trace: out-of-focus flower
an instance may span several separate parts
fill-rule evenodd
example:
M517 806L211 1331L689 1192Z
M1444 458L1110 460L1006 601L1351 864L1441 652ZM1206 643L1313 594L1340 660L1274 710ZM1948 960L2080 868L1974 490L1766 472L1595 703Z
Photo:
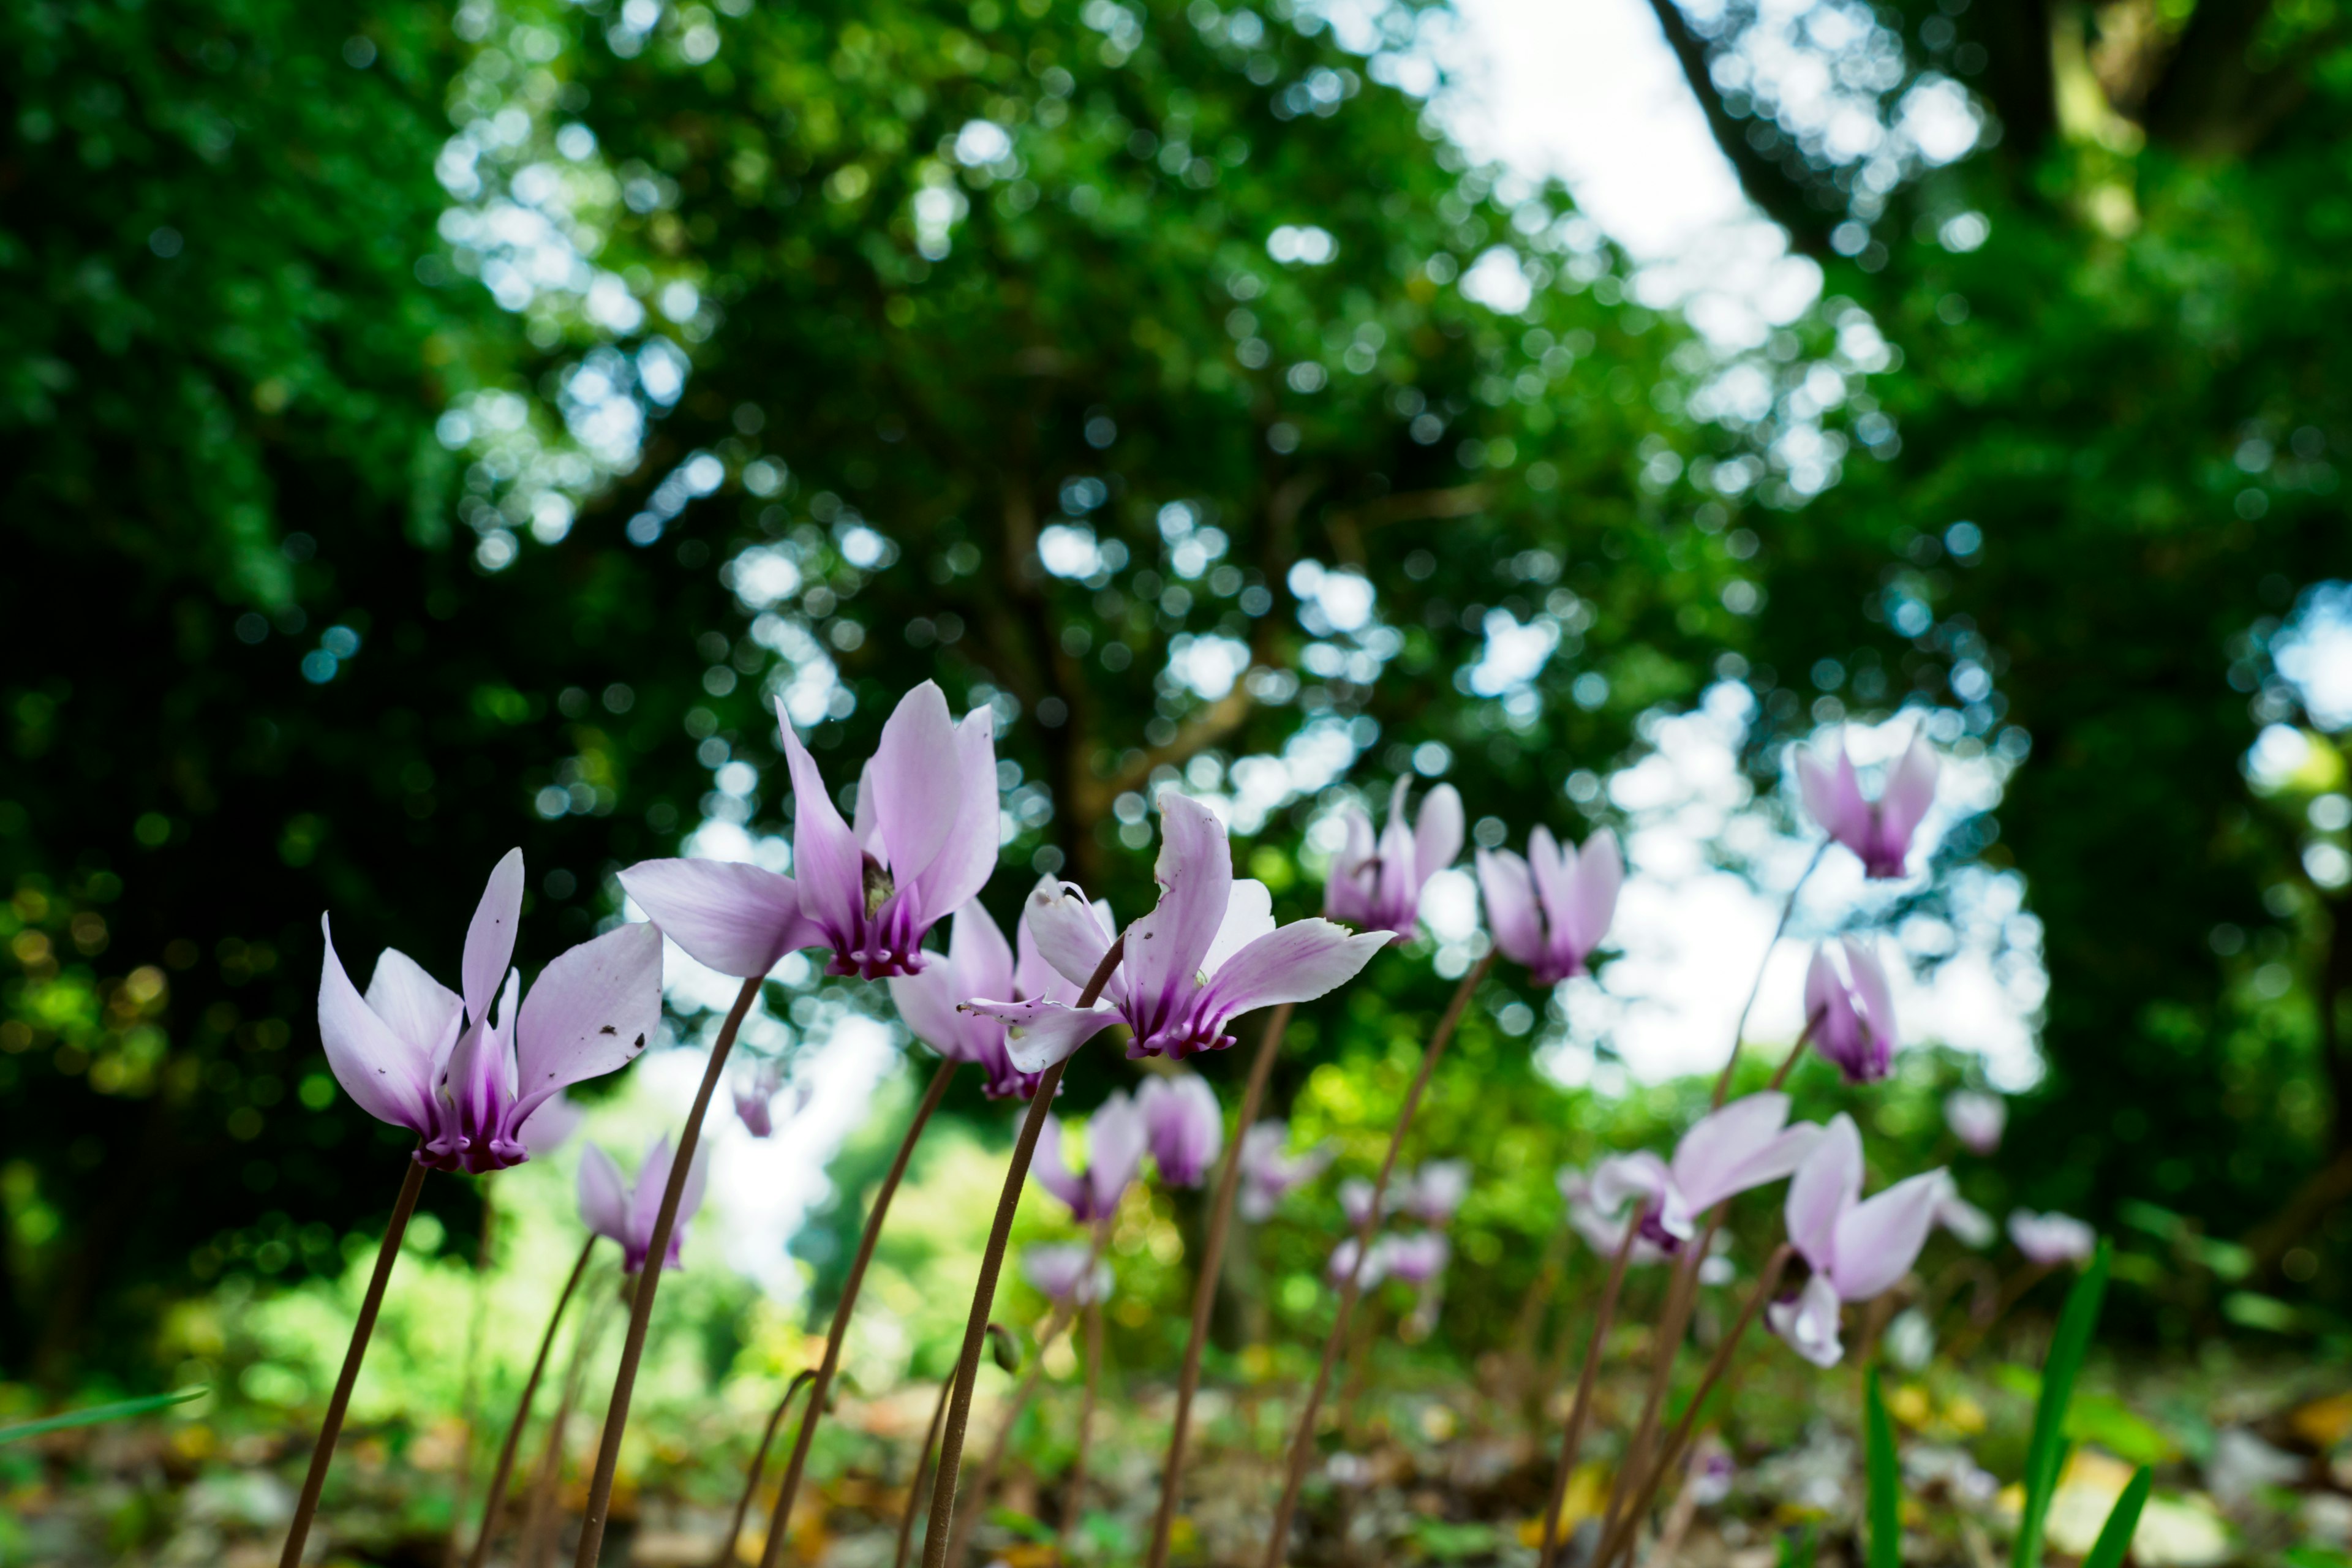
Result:
M566 1094L560 1093L548 1098L521 1122L517 1135L530 1157L539 1158L553 1152L571 1138L585 1120L586 1110Z
M1885 972L1870 948L1849 937L1840 941L1847 973L1841 977L1826 942L1817 947L1808 972L1805 992L1807 1027L1815 1050L1836 1067L1850 1084L1881 1081L1890 1072L1896 1029Z
M1936 1223L1952 1234L1962 1245L1974 1248L1981 1248L1991 1244L1997 1237L1998 1228L1990 1216L1961 1197L1954 1187L1948 1185L1936 1211Z
M2020 1207L2009 1216L2008 1232L2020 1251L2032 1263L2052 1267L2085 1260L2095 1252L2098 1237L2092 1226L2080 1220L2055 1211L2039 1214Z
M1801 793L1807 810L1832 838L1853 850L1862 860L1866 877L1877 879L1903 878L1913 835L1934 801L1938 764L1937 755L1922 735L1916 735L1889 774L1881 798L1874 802L1864 797L1853 765L1839 737L1834 764L1824 761L1804 747L1798 748L1795 760Z
M1397 1194L1396 1208L1433 1228L1447 1226L1468 1193L1471 1171L1467 1161L1453 1160L1427 1163L1418 1169Z
M1223 1149L1223 1117L1213 1089L1196 1074L1185 1073L1170 1078L1148 1079L1137 1094L1137 1106L1146 1128L1150 1147L1162 1180L1179 1187L1198 1187Z
M1568 1206L1569 1224L1595 1253L1603 1258L1612 1258L1624 1241L1628 1226L1638 1229L1648 1212L1646 1205L1625 1205L1621 1199L1618 1209L1605 1213L1591 1196L1592 1174L1574 1167L1564 1167L1556 1174L1556 1183ZM1654 1264L1674 1256L1657 1242L1637 1234L1628 1256L1630 1264Z
M826 944L826 933L802 915L800 892L793 879L751 864L702 859L664 858L642 861L619 873L625 893L689 956L709 968L739 979L764 977L787 952Z
M774 1131L773 1101L783 1086L783 1065L776 1058L765 1058L758 1061L730 1087L733 1102L740 1120L755 1139L770 1138Z
M623 1247L625 1273L638 1273L649 1254L663 1193L669 1177L674 1154L667 1134L650 1145L633 1185L625 1181L608 1153L593 1143L584 1146L578 1178L578 1201L582 1219L591 1231L617 1242ZM698 1149L688 1173L665 1257L665 1268L677 1268L689 1221L699 1208L705 1191L708 1149Z
M1080 990L1055 973L1039 956L1025 909L1016 934L1017 949L1007 946L1000 929L977 898L955 913L944 963L936 957L918 973L890 978L888 984L895 1007L911 1033L948 1058L977 1064L984 1073L984 1090L992 1099L1027 1098L1034 1093L1040 1076L1015 1068L1007 1049L1005 1026L1001 1018L961 1006L970 998L1002 996L1017 1000L1047 997L1073 1003Z
M1475 857L1477 874L1496 946L1506 956L1528 969L1534 984L1546 987L1582 972L1608 932L1623 878L1623 862L1614 834L1603 829L1591 836L1581 850L1558 844L1547 829L1539 826L1531 832L1527 858L1508 850L1480 849Z
M319 1024L331 1072L357 1105L377 1119L418 1135L418 1161L434 1168L483 1173L521 1163L531 1152L521 1127L545 1104L572 1084L617 1069L641 1051L660 1022L660 933L643 922L625 925L566 951L544 968L519 1005L520 974L509 969L523 895L524 866L519 848L498 862L469 926L462 961L463 996L447 991L397 949L383 951L364 998L352 985L335 950L327 915L320 918L325 948L319 1000Z
M1340 1184L1338 1194L1345 1217L1351 1227L1360 1228L1372 1215L1374 1187L1370 1180L1351 1176ZM1393 1209L1393 1203L1383 1205Z
M1401 776L1394 784L1386 827L1376 841L1370 819L1361 809L1351 807L1345 816L1347 840L1332 862L1327 881L1325 915L1370 931L1387 931L1400 942L1412 935L1423 888L1436 872L1449 866L1461 850L1464 836L1464 808L1453 785L1440 784L1426 795L1415 826L1409 830L1404 820L1409 778Z
M1136 1177L1149 1142L1142 1114L1129 1094L1118 1090L1108 1097L1089 1117L1087 1131L1088 1165L1084 1174L1071 1173L1064 1159L1058 1119L1046 1117L1031 1170L1039 1184L1071 1208L1073 1218L1083 1223L1102 1219L1115 1212L1129 1185Z
M1334 1159L1337 1151L1328 1144L1293 1159L1284 1152L1289 1131L1286 1122L1269 1120L1255 1124L1244 1134L1240 1156L1242 1183L1239 1197L1240 1214L1252 1224L1269 1219L1286 1193L1318 1177Z
M876 752L858 779L854 823L845 824L810 754L799 741L780 697L776 710L796 802L793 857L802 913L820 930L833 951L830 973L872 979L919 973L929 960L919 945L931 925L969 903L985 884L999 855L999 815L992 712L984 706L953 722L940 687L927 680L907 693L884 726Z
M1710 1437L1703 1442L1688 1465L1688 1480L1694 1502L1702 1507L1712 1506L1722 1501L1730 1494L1737 1469L1732 1457L1720 1442Z
M1383 1276L1414 1285L1424 1285L1433 1281L1444 1272L1450 1257L1450 1246L1446 1236L1434 1230L1386 1237L1376 1247Z
M1791 1101L1785 1094L1763 1091L1732 1102L1696 1121L1677 1143L1671 1163L1648 1151L1604 1159L1594 1169L1586 1194L1601 1216L1613 1217L1633 1204L1643 1236L1666 1251L1675 1251L1696 1233L1698 1217L1729 1197L1790 1174L1811 1153L1822 1130L1812 1123L1787 1124Z
M1108 1298L1115 1281L1110 1263L1095 1256L1093 1247L1084 1244L1039 1244L1027 1248L1023 1258L1024 1270L1033 1285L1051 1301L1075 1300L1080 1306Z
M1954 1092L1947 1098L1944 1109L1948 1126L1963 1145L1979 1155L1990 1155L1998 1150L2004 1133L2007 1116L2006 1101L1995 1094L1964 1090Z
M1342 1239L1334 1249L1327 1264L1326 1280L1336 1287L1344 1286L1350 1273L1356 1270L1359 1249L1358 1238L1351 1235ZM1365 1258L1359 1280L1360 1289L1366 1291L1372 1289L1384 1276L1387 1256L1386 1247L1376 1242Z
M974 999L965 1005L1012 1026L1009 1054L1022 1071L1043 1072L1109 1025L1124 1022L1130 1027L1129 1057L1165 1055L1177 1058L1234 1044L1226 1029L1235 1016L1263 1006L1315 1000L1354 976L1390 939L1385 931L1353 935L1330 921L1310 918L1276 929L1268 890L1255 879L1234 879L1225 827L1202 804L1171 790L1161 795L1162 841L1155 874L1162 891L1156 908L1127 929L1121 958L1097 1005L1085 1010L1057 999ZM1114 940L1109 921L1074 885L1048 883L1032 892L1026 914L1045 959L1067 980L1083 986Z
M1940 1169L1908 1177L1866 1201L1860 1198L1864 1165L1860 1135L1850 1116L1841 1113L1832 1121L1790 1181L1786 1205L1786 1225L1790 1244L1811 1271L1793 1299L1769 1305L1766 1315L1772 1331L1809 1361L1826 1368L1843 1358L1838 1327L1841 1302L1874 1299L1898 1282L1916 1259L1949 1187L1948 1174Z

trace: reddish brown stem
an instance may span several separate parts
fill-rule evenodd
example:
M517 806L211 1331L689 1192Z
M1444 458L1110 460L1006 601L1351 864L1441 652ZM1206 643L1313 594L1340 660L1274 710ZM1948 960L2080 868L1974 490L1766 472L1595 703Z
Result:
M775 1435L794 1396L817 1375L814 1368L807 1368L793 1376L769 1418L747 1475L746 1483L734 1510L727 1536L713 1561L713 1568L725 1568L734 1562L742 1530L764 1468L765 1460Z
M319 1434L281 1557L280 1568L299 1568L356 1380L367 1349L404 1232L419 1196L427 1167L410 1158L352 1332L344 1361Z
M1164 1568L1181 1484L1192 1405L1201 1374L1202 1356L1220 1279L1222 1264L1241 1179L1240 1157L1244 1142L1254 1124L1293 1007L1286 1003L1276 1007L1266 1023L1246 1087L1234 1135L1224 1151L1196 1282L1192 1320L1182 1363L1160 1495L1147 1558L1147 1568Z
M561 1321L590 1261L599 1237L590 1234L550 1316L533 1363L519 1398L518 1406L502 1444L484 1506L480 1526L467 1562L467 1568L482 1568L501 1514L517 1453L539 1384L545 1370Z
M721 1028L678 1141L649 1241L648 1266L643 1269L632 1300L631 1313L585 1506L574 1568L597 1568L619 1454L655 1301L685 1187L698 1144L702 1123L742 1022L760 993L760 978L746 979Z
M1101 1364L1103 1331L1101 1303L1093 1300L1086 1308L1086 1363L1085 1385L1072 1467L1066 1488L1066 1499L1056 1535L1056 1559L1066 1558L1063 1547L1081 1510L1087 1475L1090 1436L1097 1405Z
M613 1300L599 1288L591 1288L592 1306L575 1338L562 1395L547 1433L530 1490L530 1502L515 1560L519 1568L544 1568L552 1561L554 1542L553 1518L556 1503L556 1483L563 1455L564 1439L589 1369L590 1360L608 1321L608 1306Z
M921 1504L924 1479L930 1468L932 1454L954 1384L952 1373L942 1384L931 1415L910 1488L907 1507L902 1517L894 1560L894 1568L905 1568L912 1536L914 1522Z
M1539 1568L1553 1568L1559 1545L1559 1527L1567 1489L1580 1450L1605 1341L1611 1328L1632 1251L1639 1237L1638 1216L1629 1215L1625 1234L1614 1254L1579 1378L1545 1514Z
M1292 1521L1314 1448L1317 1419L1361 1289L1361 1277L1391 1176L1432 1074L1477 987L1491 968L1495 955L1491 950L1465 973L1425 1049L1388 1145L1364 1219L1357 1226L1355 1257L1341 1291L1334 1323L1326 1342L1315 1379L1302 1408L1290 1447L1284 1488L1263 1553L1263 1568L1281 1568Z
M1738 1057L1745 1026L1758 996L1771 954L1785 935L1792 916L1800 891L1824 857L1831 840L1823 838L1787 897L1772 935L1735 1025L1728 1058L1715 1084L1709 1109L1719 1109L1725 1101Z

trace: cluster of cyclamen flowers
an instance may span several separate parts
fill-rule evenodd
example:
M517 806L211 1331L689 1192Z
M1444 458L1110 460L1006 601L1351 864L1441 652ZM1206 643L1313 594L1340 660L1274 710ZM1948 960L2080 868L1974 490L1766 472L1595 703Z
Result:
M1128 1057L1175 1062L1234 1045L1234 1021L1257 1010L1286 1010L1330 993L1416 929L1425 888L1463 849L1464 805L1451 785L1432 788L1410 826L1400 780L1382 830L1354 811L1326 885L1325 917L1276 925L1267 888L1234 875L1225 827L1209 806L1173 790L1161 794L1157 904L1126 927L1078 886L1048 875L1027 894L1011 942L978 898L997 862L999 810L990 710L956 720L929 681L905 696L885 725L845 820L809 752L778 710L795 805L791 875L707 859L651 859L621 873L623 888L647 917L572 949L547 966L526 995L509 967L524 887L520 851L499 862L467 932L458 994L388 949L362 996L329 943L320 989L320 1029L335 1077L364 1110L417 1136L416 1167L487 1173L523 1163L569 1129L566 1086L626 1065L659 1023L662 935L702 964L744 982L677 1149L656 1142L632 1189L602 1150L589 1149L580 1170L581 1213L593 1233L617 1240L638 1287L580 1552L593 1562L646 1316L665 1263L672 1268L701 1190L699 1119L760 984L788 952L823 951L831 974L884 981L899 1019L943 1060L908 1148L957 1065L976 1065L990 1097L1031 1101L947 1415L927 1563L936 1568L955 1497L957 1453L1005 1226L1033 1156L1038 1183L1094 1232L1092 1243L1032 1249L1025 1272L1056 1301L1097 1303L1110 1288L1103 1239L1148 1154L1164 1183L1202 1186L1225 1152L1224 1116L1206 1081L1180 1068L1109 1096L1087 1120L1086 1166L1071 1170L1050 1105L1073 1055L1107 1028L1125 1026ZM1693 1126L1671 1155L1618 1155L1562 1181L1577 1232L1620 1259L1688 1263L1713 1253L1721 1205L1737 1194L1787 1178L1787 1235L1804 1278L1770 1303L1766 1321L1798 1352L1823 1366L1838 1361L1841 1304L1878 1295L1906 1275L1936 1219L1966 1223L1943 1171L1910 1177L1865 1200L1861 1138L1851 1119L1795 1126L1776 1087L1722 1106ZM1537 826L1521 854L1480 848L1475 868L1495 950L1544 987L1591 971L1609 932L1625 869L1614 835L1602 828L1574 847ZM1331 1258L1344 1320L1360 1289L1382 1277L1433 1287L1447 1263L1446 1226L1469 1186L1466 1164L1434 1161L1397 1184L1349 1184L1341 1197L1355 1233ZM1864 798L1850 760L1797 759L1807 809L1875 878L1899 877L1935 790L1935 755L1916 741L1876 802ZM1870 943L1847 938L1817 949L1806 979L1803 1049L1809 1047L1858 1084L1886 1076L1896 1034L1887 978ZM1272 1121L1247 1125L1225 1166L1219 1204L1256 1221L1330 1163L1330 1150L1286 1155L1287 1128ZM907 1155L877 1198L803 1418L768 1548L772 1564L873 1239ZM771 1063L735 1088L738 1114L755 1135L770 1136L782 1081ZM1999 1138L1998 1108L1953 1105L1954 1128L1971 1144ZM1425 1073L1491 957L1474 969L1423 1062ZM2046 1242L2063 1215L2013 1219L2020 1244ZM1173 1497L1184 1434L1181 1414L1165 1483ZM332 1445L337 1406L313 1464L314 1482ZM1391 1164L1412 1114L1411 1100L1391 1140ZM1395 1215L1419 1227L1372 1235ZM924 943L946 921L943 950Z

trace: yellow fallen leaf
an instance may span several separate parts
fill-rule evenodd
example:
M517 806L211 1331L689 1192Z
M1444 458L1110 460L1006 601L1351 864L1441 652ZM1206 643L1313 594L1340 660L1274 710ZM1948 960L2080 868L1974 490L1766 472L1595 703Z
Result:
M2288 1419L2296 1434L2321 1449L2333 1449L2352 1434L2352 1392L2346 1392L2311 1402L2295 1409Z

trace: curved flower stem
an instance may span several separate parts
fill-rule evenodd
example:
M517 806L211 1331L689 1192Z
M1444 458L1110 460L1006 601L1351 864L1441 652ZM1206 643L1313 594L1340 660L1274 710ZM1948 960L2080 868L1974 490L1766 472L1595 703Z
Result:
M1814 1026L1810 1019L1787 1056L1777 1068L1768 1086L1768 1090L1776 1091L1781 1089L1811 1040Z
M1639 1226L1629 1218L1625 1234L1612 1259L1580 1372L1546 1509L1538 1568L1553 1568L1559 1546L1559 1528L1567 1489L1578 1457L1606 1338L1610 1331L1632 1252L1639 1236Z
M1727 1059L1714 1087L1709 1109L1718 1109L1724 1103L1738 1060L1747 1022L1760 991L1761 983L1772 954L1788 930L1801 890L1822 859L1832 840L1823 838L1787 897L1780 917L1736 1023Z
M1147 1559L1147 1568L1164 1568L1184 1468L1192 1406L1201 1374L1202 1355L1220 1279L1223 1256L1241 1179L1240 1157L1243 1142L1255 1121L1293 1008L1289 1003L1276 1006L1265 1027L1242 1102L1234 1133L1223 1152L1196 1283L1192 1321L1183 1358L1160 1494Z
M1603 1525L1604 1540L1615 1530L1622 1505L1630 1500L1632 1487L1642 1472L1658 1429L1673 1369L1696 1304L1699 1271L1725 1219L1725 1206L1719 1204L1710 1214L1698 1237L1685 1245L1670 1278L1653 1350L1652 1373L1641 1415L1609 1497ZM1587 1568L1601 1568L1597 1561Z
M972 1505L957 1516L949 1539L947 1560L959 1564L966 1561L969 1543L988 1499L993 1492L1006 1460L1014 1426L1034 1397L1044 1371L1044 1356L1048 1346L1073 1323L1079 1309L1076 1294L1056 1303L1044 1328L1040 1331L1034 1353L1010 1400L970 1490ZM1087 1262L1078 1278L1090 1285L1099 1259L1108 1241L1113 1217L1108 1215L1097 1224Z
M919 1452L917 1468L911 1481L907 1507L902 1517L894 1560L894 1568L905 1568L912 1537L914 1521L921 1506L924 1480L929 1469L936 1443L955 1380L951 1373L943 1383L929 1422L922 1447Z
M1363 1268L1370 1252L1371 1235L1379 1224L1383 1198L1405 1139L1434 1068L1477 987L1490 971L1496 956L1491 950L1465 973L1425 1048L1416 1077L1411 1085L1379 1172L1364 1220L1357 1226L1355 1260L1341 1291L1334 1324L1326 1341L1317 1374L1301 1411L1290 1448L1284 1488L1263 1554L1264 1568L1281 1568L1291 1523L1315 1445L1317 1419L1361 1289Z
M480 1198L480 1215L473 1281L473 1304L465 1361L460 1407L463 1435L457 1474L457 1489L442 1558L443 1568L457 1568L463 1517L469 1510L475 1449L481 1423L481 1360L491 1293L489 1279L494 1259L494 1234L497 1228L496 1182L486 1177L478 1183Z
M1707 1399L1727 1369L1734 1352L1766 1301L1771 1299L1792 1251L1785 1243L1775 1249L1731 1331L1723 1338L1677 1424L1633 1495L1633 1505L1618 1521L1612 1533L1605 1534L1591 1568L1605 1568L1620 1552L1628 1552L1664 1478L1687 1443Z
M608 1321L611 1298L603 1289L611 1276L600 1275L591 1289L588 1314L576 1333L559 1403L544 1438L530 1490L530 1500L514 1562L520 1568L542 1568L552 1560L554 1543L552 1523L556 1500L555 1488L563 1455L564 1439L588 1371L590 1360Z
M481 1521L467 1568L482 1568L499 1520L519 1446L532 1406L535 1393L546 1367L560 1324L589 1264L599 1237L590 1234L550 1316L533 1363L519 1398L518 1406L504 1439L484 1504Z
M743 1525L764 1469L765 1461L775 1434L793 1397L817 1375L814 1368L807 1368L793 1376L771 1415L748 1472L746 1483L734 1511L728 1532L719 1550L713 1559L714 1568L724 1568L734 1561Z
M1089 1301L1085 1312L1087 1342L1085 1386L1076 1441L1076 1450L1066 1489L1066 1499L1055 1538L1056 1561L1066 1561L1064 1546L1080 1511L1087 1474L1089 1442L1097 1397L1102 1353L1103 1324L1099 1300Z
M682 1196L698 1144L702 1123L742 1022L759 994L761 980L756 977L745 981L719 1032L679 1139L646 1254L653 1266L643 1269L632 1298L631 1312L586 1501L574 1568L597 1568L620 1449L658 1287Z
M280 1559L280 1568L299 1568L351 1397L407 1226L418 1199L427 1168L411 1156L386 1228L337 1383L330 1400Z
M984 1254L958 1363L943 1435L924 1556L924 1568L941 1568L948 1552L961 1457L979 1361L1014 1214L1045 1121L1069 1063L1066 1058L1049 1068L1037 1085L1016 1140ZM1075 1005L1081 1010L1094 1005L1123 959L1124 933L1113 940Z
M800 1425L773 1511L761 1561L762 1568L777 1568L789 1525L791 1510L803 1478L816 1427L823 1415L849 1324L886 1217L921 1134L945 1094L960 1063L952 1058L942 1058L907 1130L892 1163L877 1190L833 1318L823 1359L815 1373L814 1385Z

